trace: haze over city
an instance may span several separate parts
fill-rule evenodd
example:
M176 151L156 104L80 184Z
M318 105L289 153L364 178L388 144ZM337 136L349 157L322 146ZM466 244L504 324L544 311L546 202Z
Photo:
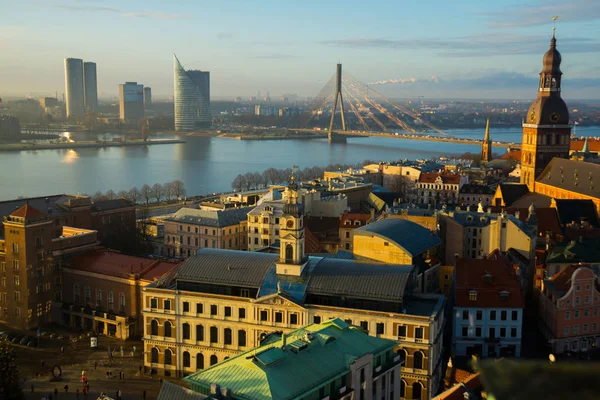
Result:
M257 4L244 1L165 2L161 1L65 1L49 2L25 0L2 6L0 42L3 57L0 63L0 85L4 96L32 96L64 92L63 58L78 57L96 62L98 66L98 92L100 99L117 98L119 82L136 81L152 86L155 98L166 98L173 95L172 54L177 54L185 67L211 71L212 97L218 99L252 95L269 90L272 94L297 93L302 96L314 96L334 72L331 66L340 60L347 71L365 83L381 83L378 89L389 96L400 97L424 96L436 98L532 98L531 86L536 83L540 67L539 54L547 49L554 14L559 15L557 35L565 62L561 70L570 78L562 91L565 98L596 98L600 85L600 7L595 0L553 1L476 1L450 2L437 0L412 4L392 1L368 3L356 1L304 1L300 3L264 1Z

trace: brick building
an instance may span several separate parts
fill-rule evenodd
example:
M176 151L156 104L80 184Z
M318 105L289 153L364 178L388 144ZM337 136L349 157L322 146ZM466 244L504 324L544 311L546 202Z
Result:
M367 224L371 222L373 218L372 214L350 213L345 213L340 216L339 229L339 249L343 250L352 251L353 249L353 233L354 229L358 228Z

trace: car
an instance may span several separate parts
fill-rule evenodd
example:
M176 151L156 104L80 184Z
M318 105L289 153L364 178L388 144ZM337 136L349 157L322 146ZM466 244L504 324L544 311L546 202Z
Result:
M23 335L17 335L10 341L15 344L16 344L20 342L23 337Z
M37 338L32 338L32 340L29 340L26 345L29 347L36 347L38 346L38 342Z
M8 333L6 336L6 340L11 341L12 343L12 341L16 335L15 333Z
M24 345L26 345L29 341L33 339L31 336L24 336L19 342L19 344Z

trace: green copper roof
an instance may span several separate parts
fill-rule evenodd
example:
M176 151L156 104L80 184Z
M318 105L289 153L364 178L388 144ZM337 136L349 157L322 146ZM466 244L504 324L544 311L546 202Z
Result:
M220 384L221 389L227 388L232 391L232 397L236 399L270 400L275 399L292 399L318 389L321 386L348 373L350 365L357 359L371 352L375 357L383 352L392 351L397 342L370 336L357 327L349 325L340 319L335 319L319 324L313 324L286 334L284 347L284 340L281 334L275 334L265 340L261 346L248 351L184 378L194 388L208 389L212 383Z

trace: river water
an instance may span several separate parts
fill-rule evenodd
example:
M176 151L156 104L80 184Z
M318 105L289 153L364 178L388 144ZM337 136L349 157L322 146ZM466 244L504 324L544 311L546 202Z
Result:
M329 144L326 139L266 141L243 141L210 137L161 136L165 138L177 138L187 142L181 144L66 150L47 150L0 153L0 200L14 199L20 196L30 197L66 193L93 193L110 189L116 192L145 184L163 183L179 179L185 183L188 194L196 195L231 190L231 182L237 174L249 172L262 171L267 168L289 168L295 165L302 167L339 163L344 164L358 163L366 159L389 161L459 155L468 152L479 152L481 147L474 145L377 137L349 138L346 144ZM521 143L521 128L491 129L492 140ZM482 130L447 130L454 137L483 138ZM577 136L600 137L600 127L577 128ZM505 148L495 148L494 153L505 153Z

